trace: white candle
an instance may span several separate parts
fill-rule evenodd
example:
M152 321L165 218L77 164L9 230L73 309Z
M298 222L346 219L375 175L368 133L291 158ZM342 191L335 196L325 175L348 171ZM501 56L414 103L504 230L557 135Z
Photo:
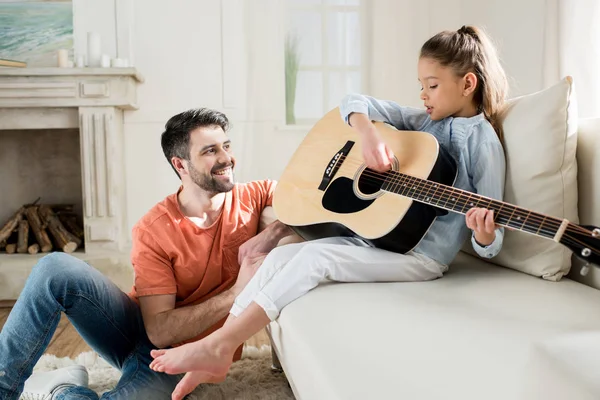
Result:
M85 62L84 57L83 55L79 55L76 57L76 61L75 64L77 68L81 68L85 67Z
M110 63L110 56L105 54L101 56L101 67L105 68L109 68L111 66Z
M112 68L113 67L118 68L122 68L127 67L126 60L121 58L113 58L111 61Z
M87 59L89 67L101 67L101 43L99 34L95 32L88 32L87 39Z
M57 63L58 67L64 68L68 67L68 50L66 49L59 49L57 52Z

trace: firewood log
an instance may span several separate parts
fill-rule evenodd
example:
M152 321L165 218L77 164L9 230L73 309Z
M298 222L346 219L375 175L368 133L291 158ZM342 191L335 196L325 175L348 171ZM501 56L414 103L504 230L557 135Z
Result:
M84 239L84 233L82 228L77 222L77 218L75 214L61 214L56 214L67 230L75 236L80 239Z
M33 243L35 244L30 245L27 250L29 254L36 254L39 252L40 248L39 244L37 243Z
M43 227L43 223L38 214L38 206L34 206L25 208L25 215L29 223L30 228L34 234L42 252L48 252L52 250L52 243L46 231Z
M29 229L29 222L25 219L20 221L19 222L18 232L17 251L19 253L27 253L28 249Z
M54 212L47 205L41 205L39 208L39 215L46 224L48 230L53 237L58 248L67 253L71 253L77 249L78 245L76 240L74 240L74 235L67 231Z
M5 224L0 231L0 242L6 241L17 227L19 223L23 216L24 209L22 206Z
M5 249L7 254L14 254L16 250L17 246L17 244L13 243L9 243L11 244L7 244Z

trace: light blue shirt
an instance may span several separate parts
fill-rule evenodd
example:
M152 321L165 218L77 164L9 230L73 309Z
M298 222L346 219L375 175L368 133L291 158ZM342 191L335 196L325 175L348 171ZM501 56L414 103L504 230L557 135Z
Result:
M432 121L425 110L399 106L396 102L379 100L369 96L351 94L344 98L340 107L342 118L348 123L348 116L353 112L367 114L371 120L387 122L401 130L423 131L432 134L443 148L448 151L456 163L457 173L454 187L472 192L498 200L503 200L506 161L501 142L491 125L481 113L471 118L449 117L439 121ZM437 217L427 233L413 250L446 265L451 263L469 235L464 215L449 211L447 215ZM471 241L474 249L481 257L490 258L496 256L502 247L504 228L496 228L495 241L488 246L482 247L474 240L474 231L471 235Z

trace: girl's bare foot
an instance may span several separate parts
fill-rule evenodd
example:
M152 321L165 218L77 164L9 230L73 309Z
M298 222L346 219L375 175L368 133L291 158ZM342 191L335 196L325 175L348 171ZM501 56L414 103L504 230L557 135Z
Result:
M178 384L174 390L172 394L172 400L182 400L185 396L193 391L199 384L204 383L218 383L224 381L226 376L214 376L202 371L193 371L191 372L187 372L184 377Z
M162 372L170 374L176 374L191 371L202 371L215 376L225 375L231 366L235 348L230 348L226 346L217 346L204 339L197 342L186 344L173 349L163 350L155 350L151 351L151 355L154 359L150 364L150 368L158 372Z

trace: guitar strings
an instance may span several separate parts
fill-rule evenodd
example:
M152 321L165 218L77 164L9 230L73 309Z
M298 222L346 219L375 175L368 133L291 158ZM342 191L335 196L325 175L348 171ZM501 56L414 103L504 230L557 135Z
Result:
M410 185L416 184L420 190L421 186L428 191L434 190L434 194L439 188L434 187L439 184L443 191L440 197L448 196L447 192L458 197L458 203L455 199L452 204L462 206L460 214L467 205L472 195L476 194L439 183L403 174L407 179L402 179L402 173L395 171L382 173L369 169L365 169L361 175L373 179L369 182L388 182L392 185ZM529 227L528 228L536 233L543 231L554 236L554 232L543 229L545 225L557 230L562 223L562 220L547 216L541 216L532 211L525 212L520 210L515 206L493 199L489 199L488 208L494 203L499 203L500 206L497 213L498 218L503 217L508 219L507 226L510 228L525 229L527 221L541 223L540 229ZM577 232L592 237L590 231L580 226L570 224L567 230ZM342 155L337 162L347 161L358 166L364 165L363 162ZM512 226L509 224L514 216L525 217L523 223L514 221ZM515 209L512 213L500 211L506 204ZM462 201L464 196L470 197L463 202ZM448 197L444 205L449 201ZM425 193L424 198L428 197ZM441 205L438 201L437 205ZM477 202L479 206L480 201Z
M506 218L507 220L506 226L510 229L513 228L522 230L526 232L537 234L550 238L554 237L558 229L558 227L552 230L548 223L541 225L537 228L531 227L531 223L528 225L526 221L523 223L513 222L510 218ZM497 212L495 222L502 224L501 218L508 217L509 214L501 212ZM459 201L454 201L451 206L457 206L463 210L467 207L467 202ZM428 197L422 195L420 196L415 196L416 200L422 199L427 199ZM444 208L445 204L438 202L438 206ZM435 203L431 201L426 201L425 203L431 204L435 206ZM398 194L404 195L404 191ZM420 184L415 181L416 186ZM408 183L409 187L412 183ZM529 218L529 220L533 220L533 218ZM513 217L515 213L511 214Z
M392 176L387 176L388 173L379 173L372 170L368 169L363 172L362 176L373 178L372 180L366 180L369 182L385 183L386 181L393 185L401 184L410 186L416 184L421 190L421 184L428 192L434 189L434 194L439 189L434 187L439 184L443 191L440 197L448 196L447 192L458 197L459 202L453 201L453 204L458 204L463 209L465 208L472 196L477 194L434 182L404 174L408 179L403 181L401 176L396 177ZM562 222L562 220L558 221L552 217L547 217L549 226L554 221L554 227L558 228ZM527 213L517 209L514 205L515 211L509 215L513 215L516 211L522 216L527 215ZM499 203L503 206L502 202L490 198L488 206L495 202ZM502 213L501 210L499 216L507 216L508 212ZM449 195L444 205L451 199ZM428 197L425 193L422 198ZM464 196L468 196L468 199L463 199ZM538 218L534 213L533 217ZM439 201L436 205L440 205ZM395 171L394 172L401 174Z
M573 225L569 221L569 225L563 234L561 240L564 244L576 245L578 244L585 248L586 247L593 251L597 254L600 254L600 250L570 235L570 233L578 233L569 227L579 228L580 233L591 236L591 232L584 228ZM387 177L384 177L384 174L371 170L366 170L363 174L375 179L376 182L382 181L386 181ZM411 175L405 175L409 178L414 178L417 185L419 185L420 178L409 176ZM556 231L547 231L550 235L551 238L555 235ZM402 182L396 178L392 178L392 181L397 180L398 184ZM464 192L469 193L468 190ZM426 183L433 181L427 181ZM540 231L539 229L535 231Z
M600 254L600 252L592 246L589 246L585 243L569 235L569 233L580 233L586 236L594 238L589 230L573 224L570 222L563 235L565 243L569 242L572 244L578 243L584 247L588 247ZM543 228L548 217L540 218L530 212L528 220L542 220L542 226L537 229L526 226L525 222L521 225L520 229L526 232L538 234L542 232L546 233L550 239L555 236L557 230L562 222L557 224L551 224L552 220L548 220L549 225L554 225L555 230L551 231ZM408 175L404 175L410 179L414 179L414 182L405 182L404 183L410 185L414 183L420 186L423 181L423 186L430 184L429 191L434 187L430 183L431 181L422 180L419 178ZM371 177L375 177L378 182L382 180L377 176L382 176L384 175L371 170L372 172ZM392 177L391 182L396 182L395 185L403 182L399 178ZM506 225L510 229L511 227L509 223L512 217L515 213L513 212ZM468 199L464 204L460 202L456 202L452 204L458 203L464 208L468 202ZM508 215L501 212L497 212L498 217ZM471 192L465 191L465 195ZM520 211L518 211L523 215L526 214ZM489 199L491 200L490 205L493 199ZM529 230L525 229L529 227ZM386 177L384 181L388 178Z
M531 211L521 211L515 206L493 199L485 199L490 202L484 207L493 209L498 217L497 223L503 224L498 218L506 218L507 221L505 225L509 228L514 228L535 234L544 233L553 238L563 221ZM382 180L391 184L389 185L402 185L411 190L410 186L414 184L418 187L411 188L414 191L425 189L429 193L421 194L422 199L426 199L433 189L435 194L439 189L434 186L439 185L442 189L441 197L447 196L446 191L456 196L458 200L452 198L452 206L458 206L460 211L452 207L451 210L464 214L464 210L473 195L479 196L477 194L450 187L444 188L445 185L404 174L409 179L403 179L397 171L393 171L400 176L388 176ZM591 237L591 232L585 228L569 223L567 230L576 233L578 232L584 235ZM371 170L365 170L364 176L375 177L375 181L380 182L383 175ZM512 212L508 211L502 212L502 208L506 205L515 209ZM537 229L528 224L528 222L540 224ZM494 203L501 206L498 208L490 207ZM450 198L448 198L442 207L445 207ZM513 216L518 216L517 221L513 221ZM525 217L521 223L519 223L521 217ZM477 206L482 202L477 200ZM469 197L463 200L464 195ZM421 199L416 194L417 200ZM440 207L440 201L436 204ZM429 204L435 205L432 201ZM554 230L544 229L549 228ZM474 206L472 202L470 205Z
M434 192L440 189L435 189L435 185L439 185L443 191L441 197L446 195L446 191L462 200L465 195L470 197L463 202L459 202L459 206L465 207L473 195L480 197L484 197L474 193L460 189L455 188L451 186L401 173L397 171L390 171L393 173L387 176L390 172L382 173L366 168L362 175L365 176L375 178L375 180L370 180L370 182L388 182L393 185L403 184L409 186L413 184L417 184L421 190L421 184L428 192L434 189ZM508 205L515 208L515 212L519 212L521 216L529 214L516 208L518 207L493 199L489 198L489 206L493 203L499 203L501 207L505 205ZM549 222L555 222L557 227L563 222L559 220L553 217L546 217ZM534 212L528 210L529 213L534 214L533 217L537 217ZM403 180L402 175L406 176L407 179ZM427 197L428 193L422 196ZM393 176L392 174L396 174L399 176ZM446 199L446 203L451 199ZM356 160L350 159L351 162ZM358 163L362 165L364 163Z
M435 182L394 171L389 171L385 173L380 173L370 169L364 169L361 175L364 176L369 180L378 184L387 182L391 185L410 185L416 184L420 190L422 185L427 192L422 199L428 198L427 194L434 188L434 195L439 189L434 186L439 185L442 189L441 197L443 198L447 191L453 194L461 200L464 195L470 196L463 203L459 201L459 206L462 205L461 214L471 197L474 193L455 188ZM510 222L515 213L526 217L519 229L523 230L527 232L524 228L528 220L541 222L540 229L536 229L536 234L543 230L545 224L550 225L556 231L546 231L552 238L560 227L562 221L555 218L542 215L543 219L536 213L531 211L525 212L520 210L515 206L493 199L489 199L489 203L486 208L495 203L499 203L500 207L497 212L497 217L503 216L506 217L507 213L503 214L501 210L504 205L508 205L514 209L508 218L507 226L511 229ZM577 234L578 233L588 237L594 238L591 232L587 229L569 222L560 240L562 242L566 244L574 245L578 244L593 251L597 254L600 254L600 250L572 236L571 233ZM349 163L359 167L365 164L361 161L349 158ZM341 162L345 161L347 158L344 154L336 162L336 166ZM344 167L341 163L338 169ZM444 207L448 202L447 198ZM452 204L457 204L455 200ZM477 201L478 206L481 201Z

